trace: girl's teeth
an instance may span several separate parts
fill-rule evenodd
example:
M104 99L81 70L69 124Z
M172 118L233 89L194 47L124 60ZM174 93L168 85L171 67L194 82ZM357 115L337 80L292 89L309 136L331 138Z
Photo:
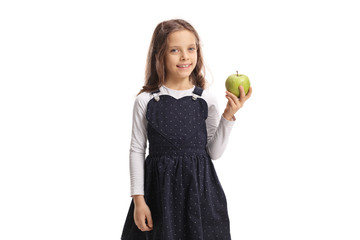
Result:
M187 65L178 65L178 67L185 68L189 66L189 64Z

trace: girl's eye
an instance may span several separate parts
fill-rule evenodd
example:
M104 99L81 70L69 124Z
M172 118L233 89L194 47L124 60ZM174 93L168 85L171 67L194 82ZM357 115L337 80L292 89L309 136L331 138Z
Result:
M188 49L191 51L195 51L196 49L197 48L192 48L194 47Z
M170 52L177 52L177 49L171 49Z

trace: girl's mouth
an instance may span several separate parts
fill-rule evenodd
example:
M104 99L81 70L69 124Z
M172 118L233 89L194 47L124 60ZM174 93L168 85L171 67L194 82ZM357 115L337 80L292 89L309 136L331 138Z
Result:
M176 65L178 68L185 69L189 68L192 64L183 64L179 65Z

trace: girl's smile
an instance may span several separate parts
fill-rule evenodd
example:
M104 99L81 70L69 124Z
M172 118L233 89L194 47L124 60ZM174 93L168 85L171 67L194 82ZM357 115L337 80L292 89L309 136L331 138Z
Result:
M132 138L130 145L130 168L131 192L132 200L122 233L121 240L139 239L144 240L151 236L151 239L185 239L212 238L219 236L224 240L230 240L230 224L226 204L226 198L212 161L219 158L224 152L235 118L234 114L240 109L251 94L251 86L246 97L243 88L240 98L231 93L225 95L228 100L225 110L221 116L216 101L210 92L205 91L207 81L204 76L204 63L202 55L202 48L198 34L191 24L181 19L172 19L158 24L154 31L148 53L146 64L146 79L145 84L137 96L133 106ZM199 194L199 186L203 186L210 191L205 194ZM151 231L150 236L140 232ZM212 203L216 203L215 210ZM173 223L182 223L177 226Z
M193 64L180 64L182 65L177 65L178 68L183 69L189 69L189 67Z

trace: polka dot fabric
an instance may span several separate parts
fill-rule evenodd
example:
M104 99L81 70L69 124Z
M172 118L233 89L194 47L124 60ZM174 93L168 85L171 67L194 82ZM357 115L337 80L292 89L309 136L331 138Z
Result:
M199 97L194 100L191 95L176 99L169 95L161 95L158 101L153 97L148 103L146 116L148 123L149 154L145 161L145 193L144 198L150 209L153 220L153 230L143 232L137 228L134 222L134 203L132 199L121 238L123 240L231 240L226 198L218 178L212 161L206 151L207 135L205 121L207 117L208 109L206 101ZM201 88L195 86L194 93L201 97L202 92Z

